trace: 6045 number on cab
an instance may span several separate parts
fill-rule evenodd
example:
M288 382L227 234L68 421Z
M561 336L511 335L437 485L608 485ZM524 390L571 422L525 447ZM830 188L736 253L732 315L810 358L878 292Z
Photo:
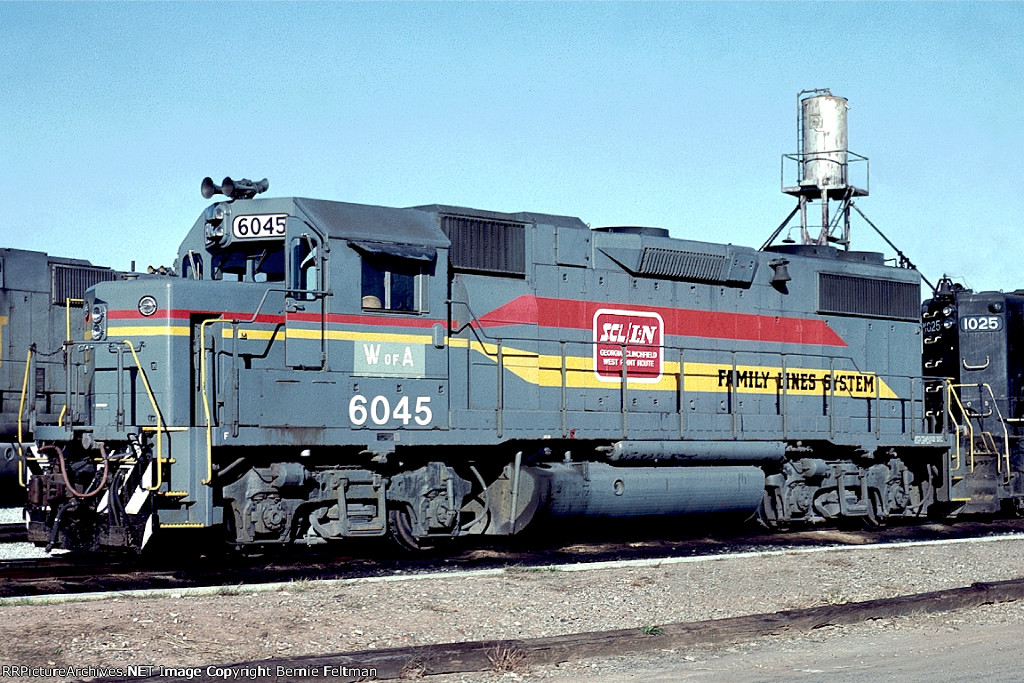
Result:
M232 222L232 232L234 237L238 239L269 239L282 237L286 234L287 226L287 214L263 214L261 215L243 215L235 216Z
M392 403L387 397L379 395L372 397L357 394L351 398L348 409L350 421L354 427L364 426L369 422L376 426L382 426L398 423L402 426L407 426L412 422L420 426L427 426L431 423L433 416L430 406L430 397L418 397L402 396L392 407Z

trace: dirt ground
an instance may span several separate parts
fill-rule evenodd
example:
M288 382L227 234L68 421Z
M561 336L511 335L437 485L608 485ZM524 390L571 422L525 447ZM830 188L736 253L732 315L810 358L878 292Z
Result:
M194 596L185 591L142 599L124 596L92 602L74 600L50 605L6 600L0 606L0 679L20 681L64 680L65 676L5 675L2 666L120 668L145 665L172 667L219 665L301 655L353 652L367 649L508 638L526 638L625 628L637 628L872 599L964 586L976 582L1019 578L1024 556L1024 538L1003 538L980 542L884 547L858 547L812 552L788 551L741 557L725 556L631 563L605 569L517 569L472 573L452 573L428 578L400 576L345 582L296 582L267 593L249 593L245 587L228 587L211 596ZM517 676L571 680L636 680L637 671L647 671L642 680L655 680L661 670L668 681L682 675L732 680L746 671L772 678L794 667L826 671L811 661L798 663L801 653L817 653L833 634L821 630L801 645L770 639L719 650L658 653L627 661L585 662L501 674L504 681ZM914 622L864 625L864 658L885 650L894 631L907 631ZM977 626L1024 624L1024 610L1009 605L977 618ZM964 630L954 614L940 622L932 615L919 621L934 630ZM843 644L845 635L834 642L835 656L855 657L855 650ZM450 680L489 680L481 673ZM852 634L860 627L843 627L836 634ZM764 648L780 648L773 661Z

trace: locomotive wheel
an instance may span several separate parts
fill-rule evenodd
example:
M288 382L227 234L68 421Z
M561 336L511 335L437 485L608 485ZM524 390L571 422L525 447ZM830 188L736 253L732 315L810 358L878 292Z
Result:
M388 514L390 537L402 550L409 552L420 552L432 549L436 546L425 539L418 539L413 535L409 509L405 505L389 510Z

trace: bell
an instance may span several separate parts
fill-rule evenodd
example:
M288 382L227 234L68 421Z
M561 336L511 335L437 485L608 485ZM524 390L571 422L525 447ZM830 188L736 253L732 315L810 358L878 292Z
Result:
M788 261L784 259L780 259L775 261L770 261L769 266L773 268L774 272L770 283L774 285L787 283L792 280L787 267Z

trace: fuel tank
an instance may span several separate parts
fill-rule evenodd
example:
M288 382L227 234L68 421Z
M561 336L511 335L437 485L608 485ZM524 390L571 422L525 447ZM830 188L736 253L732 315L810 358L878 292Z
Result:
M618 467L602 463L589 462L585 463L560 463L531 469L541 491L546 491L546 512L552 516L565 517L581 516L614 518L755 511L763 497L765 475L761 469L752 466L676 467Z

